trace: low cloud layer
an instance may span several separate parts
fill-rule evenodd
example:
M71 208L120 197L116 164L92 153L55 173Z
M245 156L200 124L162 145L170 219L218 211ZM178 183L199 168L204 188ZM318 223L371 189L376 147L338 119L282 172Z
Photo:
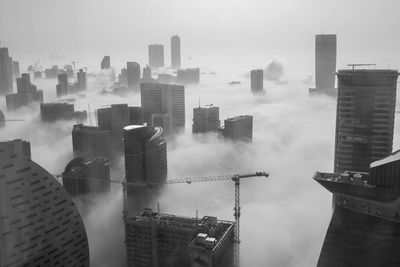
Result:
M238 173L264 170L270 173L270 178L245 179L241 187L241 204L242 208L241 227L241 254L242 266L315 266L329 222L331 213L331 194L313 181L312 176L316 170L331 171L333 167L334 134L336 101L325 97L308 98L308 87L301 81L292 80L286 83L271 83L264 95L252 95L248 84L230 86L225 83L237 76L242 70L221 76L222 71L216 70L217 75L202 75L200 85L186 86L186 132L177 137L175 141L168 141L168 157L169 179ZM78 203L86 226L90 244L91 261L94 266L122 266L125 262L124 228L122 221L122 187L116 183L109 194L93 201L89 206ZM0 130L1 139L23 138L31 142L33 159L52 173L60 173L72 157L72 143L71 132L74 121L61 121L53 124L41 123L38 110L23 109L16 112L5 112L7 118L24 118L25 122L7 123L7 127ZM233 221L234 194L232 181L187 184L167 185L158 200L162 212L194 217L197 209L200 216L208 215ZM254 116L253 143L234 143L220 138L214 134L195 136L191 134L193 107L198 106L199 96L202 103L220 107L220 121L228 117L247 114ZM87 109L89 103L92 112L101 106L116 103L140 104L140 94L133 94L124 98L108 94L104 95L98 94L103 86L111 83L103 72L98 78L91 78L86 98L75 98L76 110ZM284 69L281 62L274 60L266 67L265 78L271 81L283 81ZM45 101L55 101L55 80L33 80L45 93ZM120 169L113 171L117 179L124 171ZM393 148L400 148L398 135ZM0 109L5 110L5 103L1 98ZM400 121L396 117L396 129L398 134Z

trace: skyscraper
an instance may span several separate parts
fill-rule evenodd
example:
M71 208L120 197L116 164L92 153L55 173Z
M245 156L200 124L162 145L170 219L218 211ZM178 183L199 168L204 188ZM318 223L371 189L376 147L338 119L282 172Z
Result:
M256 70L252 70L251 73L251 91L254 92L262 92L263 90L263 71L262 69L258 69Z
M6 123L4 114L0 109L0 128L1 128L5 127Z
M140 66L138 63L134 62L127 62L127 86L132 89L133 88L138 88L138 87L140 83Z
M17 93L13 94L6 95L6 102L8 110L12 110L26 106L36 103L40 103L43 102L43 90L37 90L37 87L31 83L29 73L23 73L20 78L16 78L17 86Z
M106 130L102 130L98 127L94 126L86 126L82 124L74 124L72 132L72 138L73 152L75 157L83 156L84 157L104 157L109 158L110 154L111 142L110 131Z
M77 74L77 84L79 91L82 91L87 89L87 83L86 72L83 71L83 69L79 69L79 72Z
M215 217L205 216L202 218L192 218L154 212L150 209L145 209L144 212L136 216L132 216L125 219L127 257L129 266L177 267L175 266L196 267L202 266L217 267L232 267L233 251L234 222L220 221Z
M167 174L167 145L166 140L162 138L163 129L159 127L154 128L154 127L142 125L132 125L124 127L125 168L126 172L126 181L132 183L160 183L166 180Z
M185 90L184 86L178 85L165 84L155 83L141 83L141 102L144 112L144 119L147 124L151 126L152 120L152 114L170 113L172 122L173 132L176 132L184 128L185 124Z
M159 44L152 44L148 46L149 58L149 66L152 68L157 68L164 67L164 49L163 45Z
M250 142L252 141L253 123L253 116L247 115L240 115L242 116L238 116L231 118L229 118L224 121L224 128L222 129L223 135L224 137L229 138L233 140L238 140Z
M144 69L143 67L143 71L142 80L144 82L151 82L152 80L152 72L151 68L147 65Z
M89 158L81 157L77 157L72 160L67 164L63 173L62 174L64 187L71 197L76 197L88 194L102 194L106 193L110 191L110 163L108 159L101 157Z
M220 108L211 106L207 108L203 107L193 108L193 121L192 132L195 133L204 133L210 131L212 131L217 132L220 126L219 113L219 109Z
M118 82L119 82L119 86L124 87L126 87L128 85L127 76L127 69L122 67L121 72L119 75Z
M19 62L17 61L12 61L13 74L13 78L17 78L20 77L20 69Z
M0 234L1 238L0 253L0 266L89 266L89 247L85 227L78 210L68 194L54 177L43 168L31 160L30 144L21 140L0 142L0 217L1 221Z
M104 56L101 62L101 69L110 69L111 67L110 56Z
M335 83L336 60L337 39L335 34L331 34L327 35L324 34L320 35L315 35L315 71L316 89L310 88L310 94L321 94L335 95L336 91L334 87Z
M370 163L388 155L392 152L394 124L394 119L396 100L396 92L398 72L393 70L341 70L337 73L338 81L338 93L335 142L335 153L334 172L341 173L347 170L364 172L368 171Z
M175 69L177 69L181 68L181 54L180 37L177 35L175 35L171 37L171 67Z
M141 107L130 107L126 104L114 104L109 107L105 107L97 110L98 123L100 130L105 130L110 132L111 138L112 152L122 152L123 148L123 128L128 125L137 124L143 124L143 112Z
M13 92L13 84L12 80L13 76L13 68L12 59L9 55L8 48L4 47L0 47L0 95L4 95L9 94Z
M177 72L177 80L176 78L177 83L182 84L196 84L200 82L200 69L198 68L188 68L186 69L178 69Z
M40 108L40 110L41 120L45 122L52 122L61 119L68 120L72 120L72 119L80 121L85 121L87 118L87 112L85 111L75 111L74 104L64 103L41 103Z
M58 83L56 86L56 91L57 97L61 97L67 95L68 95L69 91L68 90L68 77L66 73L63 73L58 75Z

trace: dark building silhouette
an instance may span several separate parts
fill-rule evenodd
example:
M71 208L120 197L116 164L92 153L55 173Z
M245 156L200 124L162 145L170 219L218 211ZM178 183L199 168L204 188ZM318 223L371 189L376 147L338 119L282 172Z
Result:
M148 65L144 68L143 69L142 81L144 82L151 82L153 80L152 76L152 72L151 68Z
M52 68L48 69L45 70L45 78L48 79L56 79L58 76L58 74L64 73L59 69L57 65L53 65Z
M149 58L149 66L152 68L157 68L164 67L164 49L163 45L159 44L152 44L148 46Z
M100 130L105 130L110 132L112 149L113 152L122 152L123 148L123 128L128 125L137 124L143 124L143 109L140 107L130 107L126 104L114 104L109 107L102 108L97 110L98 123Z
M132 89L133 88L138 88L140 83L140 66L138 63L134 62L127 62L127 86Z
M387 157L372 163L370 169L365 172L359 172L347 171L343 173L322 173L318 172L314 175L314 179L329 191L335 195L335 208L323 245L317 265L319 267L342 266L386 266L391 267L400 266L400 256L398 252L400 248L400 219L399 215L400 195L400 150Z
M184 128L185 124L185 90L184 86L178 85L165 84L155 83L141 83L141 104L143 109L144 115L144 120L148 125L152 125L152 114L158 114L169 113L171 117L172 132L176 132Z
M111 136L110 131L101 129L95 126L86 126L82 124L74 124L72 132L72 136L73 152L75 157L104 157L109 158L111 149Z
M251 91L254 92L262 92L263 90L263 71L262 69L258 69L256 70L252 70L251 73Z
M6 95L6 102L8 110L14 110L26 106L36 103L40 103L43 102L43 90L37 90L37 87L31 83L29 73L23 73L20 78L16 78L17 86L17 93L13 94Z
M213 107L211 104L209 108L203 107L193 108L193 121L192 132L195 133L203 133L211 131L217 132L220 127L219 112L219 108L217 107Z
M171 37L171 68L178 69L182 68L181 67L181 52L180 37L177 35L175 35Z
M40 71L34 71L34 79L42 79L42 72Z
M63 173L62 174L64 187L71 197L76 197L88 194L102 194L106 193L110 191L110 163L108 159L102 157L88 158L81 157L77 157L72 160L67 164Z
M12 59L9 55L8 48L4 47L0 47L0 95L4 95L9 94L13 92L13 68Z
M17 78L20 77L20 69L19 62L17 61L12 61L12 68L13 74L13 78Z
M129 125L124 128L124 139L125 159L126 181L129 183L159 183L165 181L167 176L167 145L166 141L162 136L163 130L159 127L154 127L142 125Z
M179 266L192 267L206 266L215 267L232 267L233 251L234 222L220 221L215 217L205 216L202 218L193 218L153 212L151 209L146 209L143 213L125 219L127 257L129 266L138 266L171 267Z
M77 74L77 86L81 92L82 91L83 91L87 89L87 83L86 72L83 71L83 69L79 69L79 72Z
M395 107L396 103L396 92L398 72L393 70L375 70L341 70L337 73L338 79L338 93L335 142L335 154L334 171L340 173L347 170L358 171L368 171L370 163L388 155L392 152Z
M119 86L123 87L127 87L128 85L127 70L126 68L122 68L118 78Z
M238 140L250 142L252 141L253 123L253 116L247 115L243 115L235 117L226 119L224 122L224 126L221 130L224 137L229 138L233 140Z
M178 69L177 71L177 75L176 82L180 84L198 84L200 81L200 69L198 68L189 68L185 69Z
M0 128L1 128L5 127L6 123L4 114L0 109Z
M337 43L337 39L335 34L324 34L320 35L315 35L315 72L316 88L310 88L310 94L321 94L336 95L336 91L334 87L335 83L336 60Z
M74 105L73 104L65 103L41 103L40 108L41 116L41 120L46 122L50 122L62 119L67 120L72 120L85 121L87 118L87 112L85 111L75 111Z
M0 234L1 238L0 253L0 266L89 266L89 247L85 228L78 210L68 194L54 177L30 158L30 143L19 140L0 142L0 216L1 220Z
M101 69L110 69L111 67L110 56L104 56L101 62Z
M58 75L58 83L56 86L56 91L57 97L61 97L67 95L68 95L69 92L68 87L69 86L68 79L68 75L65 73Z

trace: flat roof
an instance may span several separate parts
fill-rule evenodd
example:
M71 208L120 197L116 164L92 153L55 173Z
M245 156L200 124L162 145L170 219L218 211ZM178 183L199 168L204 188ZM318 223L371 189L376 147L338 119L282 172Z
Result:
M370 166L372 168L386 164L393 162L398 161L400 160L400 150L399 150L389 155L389 156L377 161L371 163Z
M344 69L340 70L335 74L340 75L352 75L357 74L355 75L364 74L385 75L398 75L398 71L397 70L387 69L347 69Z

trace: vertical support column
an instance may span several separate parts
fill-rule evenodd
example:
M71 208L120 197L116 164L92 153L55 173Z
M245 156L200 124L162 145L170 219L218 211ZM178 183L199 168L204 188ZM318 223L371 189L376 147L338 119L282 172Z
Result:
M240 255L239 247L240 245L240 231L239 233L240 225L240 177L236 176L232 178L235 183L235 202L234 215L235 219L234 234L234 267L239 267Z

